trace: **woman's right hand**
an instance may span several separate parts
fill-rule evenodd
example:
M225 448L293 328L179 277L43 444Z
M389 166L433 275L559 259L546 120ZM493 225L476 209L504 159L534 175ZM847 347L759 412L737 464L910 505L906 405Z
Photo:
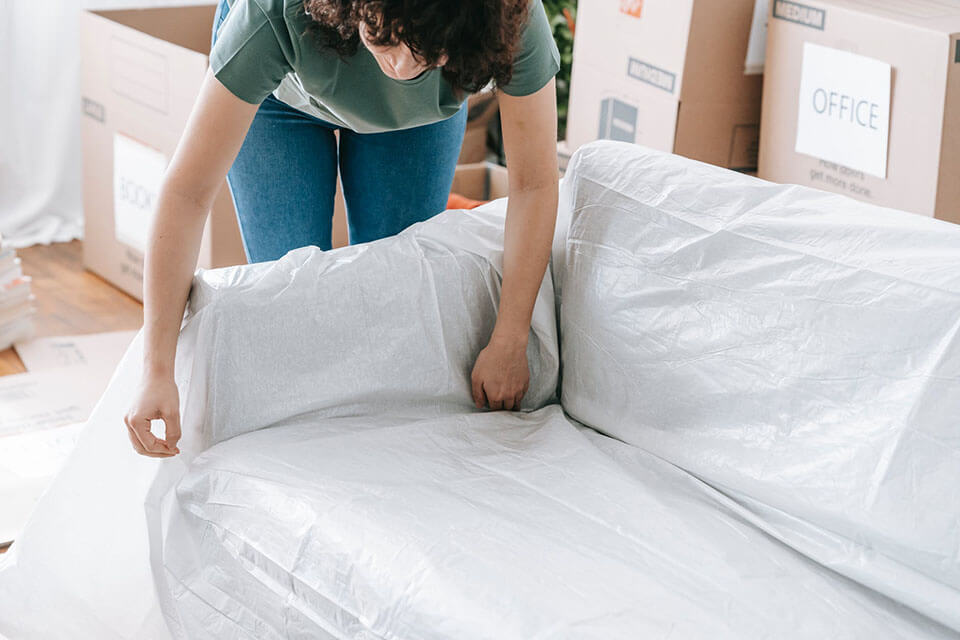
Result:
M234 96L209 70L177 149L167 169L159 192L144 259L144 378L134 403L124 418L132 445L139 454L152 457L170 457L179 453L177 443L181 435L178 391L171 372L183 315L196 265L207 215L242 144L259 107ZM150 420L161 419L165 422L165 440L158 439L150 431ZM163 363L164 368L152 367L151 363Z
M172 376L145 375L140 389L132 406L124 418L130 440L136 452L145 456L162 458L171 457L180 452L176 445L181 436L179 408L179 395L177 387ZM165 424L165 439L158 439L150 430L151 420L162 419Z

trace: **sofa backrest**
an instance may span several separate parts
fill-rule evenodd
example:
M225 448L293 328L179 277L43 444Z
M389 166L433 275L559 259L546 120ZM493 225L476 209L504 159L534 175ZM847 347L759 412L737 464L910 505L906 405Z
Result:
M582 148L573 159L562 189L560 217L570 223L555 269L559 287L563 407L572 417L604 433L647 450L696 475L745 508L780 538L838 570L960 628L960 332L960 227L806 188L783 186L632 145L602 141Z
M307 414L317 418L383 414L418 417L473 412L470 375L478 354L486 346L496 321L501 282L505 201L497 201L469 212L450 211L413 226L394 237L326 252L311 246L293 251L278 261L199 272L194 279L187 327L195 339L189 349L193 363L190 378L181 381L185 398L184 428L199 431L204 446ZM520 408L530 412L555 401L559 361L553 292L548 275L535 303L527 354L532 380Z

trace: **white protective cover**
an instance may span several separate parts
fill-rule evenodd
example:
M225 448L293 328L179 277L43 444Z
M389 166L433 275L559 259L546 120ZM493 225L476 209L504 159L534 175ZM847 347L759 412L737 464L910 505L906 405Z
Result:
M564 184L562 208L572 214L564 268L556 269L561 278L562 404L571 415L605 433L642 448L697 476L748 508L765 531L825 565L960 631L960 310L960 226L880 208L806 188L777 185L626 144L602 143L583 148L570 169L575 179Z
M9 554L0 558L0 633L15 638L501 638L952 638L956 632L834 570L833 560L853 565L849 541L838 536L824 542L819 557L787 535L780 519L724 488L717 490L672 462L572 422L555 404L530 413L477 413L469 405L469 367L491 322L498 289L504 204L500 201L474 213L446 213L391 240L330 252L300 251L274 264L210 272L199 277L178 350L177 376L184 419L183 455L170 460L143 459L131 451L120 418L139 382L142 344L135 340L68 462ZM600 144L582 151L563 188L567 196L580 193L586 180L615 187L598 193L599 204L632 181L659 185L663 199L693 171L705 207L744 206L742 178L643 150ZM549 276L538 298L530 350L535 375L528 408L549 402L555 389L558 348ZM625 405L619 353L584 371L584 351L565 370L564 392L614 405L642 416L643 397ZM597 343L607 348L617 320L637 312L628 280L596 279L613 305L597 323ZM713 255L718 273L749 270L750 257L732 247ZM896 246L909 246L928 222L900 214ZM576 280L595 275L583 266L560 274L572 300L586 300ZM841 220L834 233L861 232L846 200L834 200ZM588 244L589 218L577 212L571 243ZM826 220L799 220L796 236L817 236ZM686 425L687 415L662 415L656 430ZM638 220L622 234L649 235L650 228ZM602 428L638 427L629 414ZM942 605L939 593L928 589L914 594ZM635 341L648 339L641 324L634 324ZM772 267L761 259L753 267L759 275ZM718 457L743 445L728 441ZM614 253L630 266L636 254ZM858 548L865 568L875 559ZM824 276L812 267L807 280Z
M499 205L472 213L454 212L418 225L398 237L328 253L311 247L293 251L279 261L207 271L195 279L190 301L190 322L198 325L198 351L193 376L204 381L202 394L195 392L184 413L201 432L202 448L237 435L273 425L307 413L316 421L327 417L383 414L420 417L468 412L472 407L470 375L474 361L492 334L499 304L503 208ZM536 409L556 400L559 360L552 281L547 274L537 300L528 347L532 384L521 404L523 410Z
M504 202L470 212L451 211L386 240L325 253L313 248L297 250L278 262L202 272L194 280L189 312L179 340L176 371L184 433L181 456L166 460L147 459L132 452L122 421L141 377L142 339L137 336L81 435L75 451L40 502L20 538L0 560L0 633L17 640L38 638L155 639L170 637L160 611L160 601L170 601L162 570L153 575L150 564L161 567L161 501L186 471L193 457L214 442L305 413L314 417L378 414L432 416L471 411L470 370L492 330L499 298ZM535 306L528 355L533 375L524 409L537 408L556 399L558 351L551 277L546 276Z
M226 441L201 454L179 486L166 520L164 563L176 607L171 626L189 638L463 640L695 638L789 638L830 639L954 637L949 631L896 603L839 576L761 532L743 508L681 470L637 448L577 427L554 405L532 414L470 413L427 418L349 417L317 421L307 417Z

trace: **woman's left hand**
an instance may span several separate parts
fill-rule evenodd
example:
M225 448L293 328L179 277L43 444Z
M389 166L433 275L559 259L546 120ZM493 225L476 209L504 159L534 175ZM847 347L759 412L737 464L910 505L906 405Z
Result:
M473 399L478 409L488 405L491 410L519 410L521 401L528 388L530 377L526 352L527 343L526 336L522 338L503 338L495 334L477 358L471 377Z
M558 202L558 175L556 145L556 82L552 80L536 93L521 97L498 93L504 142L509 168L507 212L504 227L502 281L497 320L489 343L477 358L471 377L473 399L478 409L486 405L493 410L518 410L528 388L530 376L526 352L533 311L550 260Z

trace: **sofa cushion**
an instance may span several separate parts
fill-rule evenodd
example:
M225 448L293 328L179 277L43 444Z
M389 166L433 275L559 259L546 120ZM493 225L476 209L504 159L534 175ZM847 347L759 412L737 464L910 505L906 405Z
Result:
M680 466L749 507L771 533L827 565L960 629L960 453L960 227L805 188L777 185L636 146L605 142L584 147L570 164L562 204L572 219L561 269L562 406L578 420Z
M177 488L176 509L163 543L167 577L176 601L177 624L185 637L450 639L613 638L792 638L947 637L946 630L800 556L753 527L736 507L686 473L635 448L577 427L555 406L532 414L478 413L427 419L345 418L318 421L307 418L226 441L201 454Z

